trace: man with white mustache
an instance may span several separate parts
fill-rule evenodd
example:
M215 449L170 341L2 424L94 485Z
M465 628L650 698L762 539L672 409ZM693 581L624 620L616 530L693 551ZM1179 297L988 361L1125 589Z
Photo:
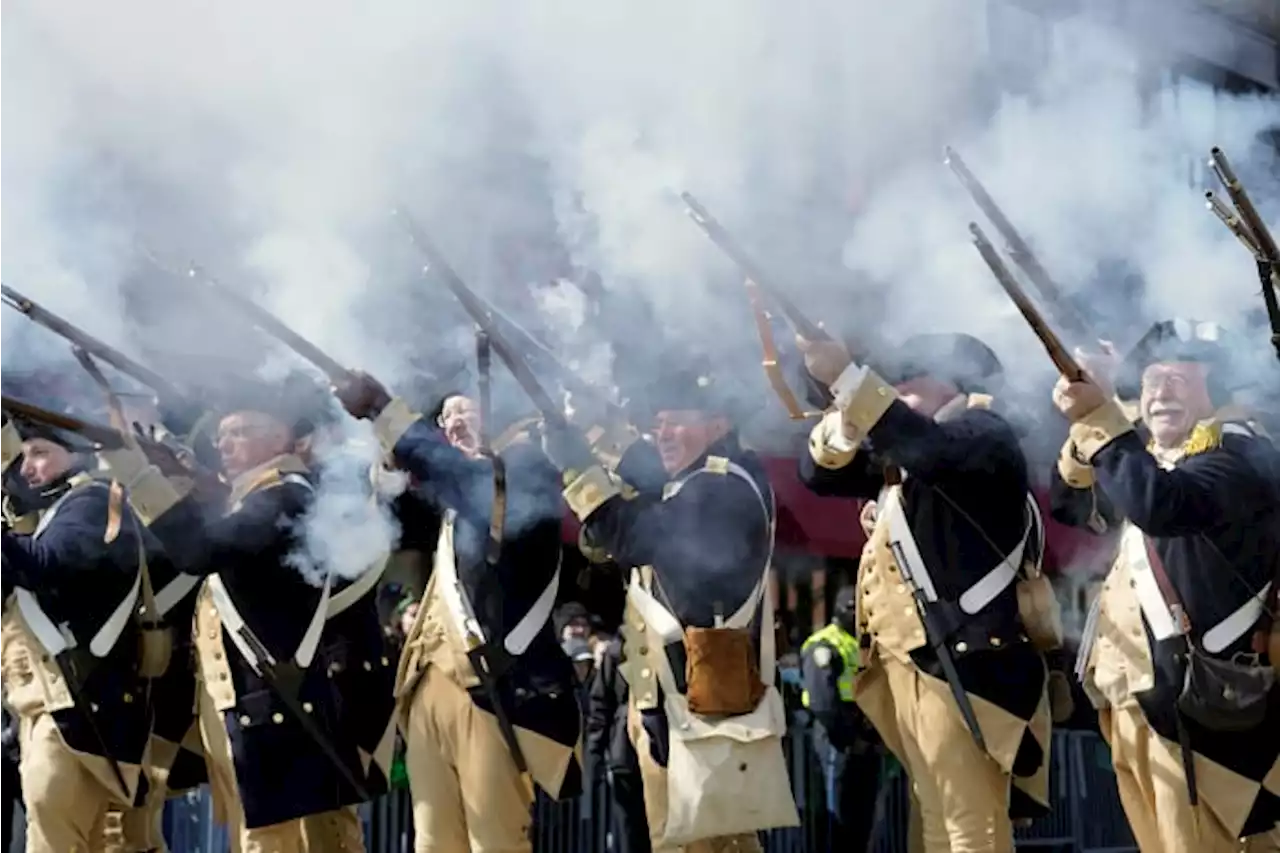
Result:
M1109 743L1126 814L1143 853L1214 853L1240 850L1241 838L1249 835L1248 850L1277 850L1275 828L1280 815L1280 693L1273 681L1278 652L1272 621L1280 546L1280 454L1239 411L1226 409L1228 363L1220 329L1212 323L1169 321L1156 324L1119 367L1140 378L1140 427L1133 426L1112 398L1112 378L1099 362L1085 363L1092 378L1079 382L1058 381L1054 403L1073 422L1053 479L1053 512L1058 520L1103 532L1120 527L1119 551L1086 624L1076 670L1099 714L1100 730Z

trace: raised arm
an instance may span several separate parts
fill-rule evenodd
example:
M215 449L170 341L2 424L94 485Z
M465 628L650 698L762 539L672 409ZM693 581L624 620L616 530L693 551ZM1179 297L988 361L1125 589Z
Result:
M126 518L109 537L109 499L106 485L79 487L58 507L56 520L38 537L3 531L2 549L6 582L36 593L66 587L86 572L99 571L106 565L128 572L137 567L138 540Z
M1071 437L1083 458L1091 465L1098 484L1114 505L1115 511L1152 536L1184 536L1206 531L1228 522L1249 522L1277 502L1276 486L1267 473L1274 470L1274 447L1242 426L1229 423L1198 427L1204 447L1195 448L1182 464L1169 471L1160 466L1118 406L1109 402L1078 419L1071 427Z

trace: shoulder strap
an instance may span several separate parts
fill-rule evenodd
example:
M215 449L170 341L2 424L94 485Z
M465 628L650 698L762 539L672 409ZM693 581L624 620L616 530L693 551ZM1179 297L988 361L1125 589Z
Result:
M1167 573L1153 541L1150 537L1142 533L1143 544L1157 585L1182 634L1189 636L1191 628L1189 616L1181 600L1175 587Z

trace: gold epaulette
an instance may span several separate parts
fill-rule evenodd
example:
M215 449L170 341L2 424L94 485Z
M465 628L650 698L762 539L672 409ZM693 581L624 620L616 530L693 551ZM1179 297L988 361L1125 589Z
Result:
M1215 420L1208 422L1197 424L1184 445L1185 456L1189 457L1207 452L1221 446L1222 440L1222 423Z
M703 470L710 473L726 475L729 471L730 460L725 457L709 455L706 460Z
M994 402L994 396L987 394L973 393L968 395L967 406L970 409L979 409L990 410Z

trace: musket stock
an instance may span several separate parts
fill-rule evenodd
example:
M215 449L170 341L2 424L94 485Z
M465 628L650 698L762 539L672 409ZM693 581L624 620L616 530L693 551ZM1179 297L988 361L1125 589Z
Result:
M1084 381L1085 372L1056 335L1024 292L1011 271L980 227L971 221L969 228L975 246L997 281L1018 309L1039 339L1061 375L1074 382Z
M25 315L34 322L44 327L128 376L149 387L166 399L185 402L187 396L162 376L87 333L31 299L6 285L0 285L4 303Z
M1092 335L1085 320L1064 297L1061 289L1040 262L1030 247L986 189L955 150L948 145L944 150L945 161L986 217L1000 234L1011 258L1025 273L1056 320L1081 344L1097 340L1096 336Z

